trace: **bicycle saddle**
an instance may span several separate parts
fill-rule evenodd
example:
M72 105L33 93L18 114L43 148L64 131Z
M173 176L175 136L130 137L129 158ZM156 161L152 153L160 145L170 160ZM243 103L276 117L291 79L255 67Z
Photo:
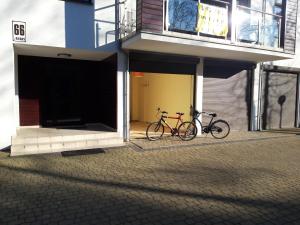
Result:
M184 113L178 112L175 113L179 115L184 115Z
M160 112L163 114L168 114L168 112L164 111Z
M209 113L210 116L215 117L218 115L215 113Z

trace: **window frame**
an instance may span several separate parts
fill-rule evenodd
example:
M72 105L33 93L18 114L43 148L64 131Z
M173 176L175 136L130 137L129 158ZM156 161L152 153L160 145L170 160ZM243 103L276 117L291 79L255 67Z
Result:
M60 1L71 2L82 4L92 5L93 4L93 0L62 0Z

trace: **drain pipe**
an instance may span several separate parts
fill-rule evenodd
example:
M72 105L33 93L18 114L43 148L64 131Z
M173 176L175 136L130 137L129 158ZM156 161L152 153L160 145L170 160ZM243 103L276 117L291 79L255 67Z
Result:
M124 140L128 142L130 138L130 124L129 109L130 103L129 99L130 93L129 86L130 82L129 71L129 54L125 51L123 50L121 45L122 43L120 40L120 49L122 53L123 53L125 57L124 56L125 71L123 71L123 86L124 90L123 99L124 111L123 130Z
M257 114L258 118L257 119L257 129L258 131L262 131L262 116L261 109L262 93L262 77L263 63L260 63L259 66L259 80L258 97L258 105Z
M122 43L120 35L120 5L123 4L125 5L126 1L115 0L116 9L115 18L115 40L118 44L118 53L117 51L118 60L117 58L118 64L118 72L119 70L119 60L123 60L121 62L122 74L123 74L122 78L123 91L122 97L123 103L123 138L125 142L129 141L129 88L128 90L129 81L128 70L129 66L128 53L122 49ZM121 57L121 59L118 58Z

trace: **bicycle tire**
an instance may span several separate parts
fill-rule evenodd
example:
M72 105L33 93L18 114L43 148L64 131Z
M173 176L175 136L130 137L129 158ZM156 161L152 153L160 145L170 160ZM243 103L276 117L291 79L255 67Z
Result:
M210 132L213 137L217 139L222 139L228 136L230 132L230 127L228 123L224 120L217 120L213 122L210 127Z
M196 126L195 123L187 121L188 122L184 122L179 126L178 131L178 135L181 139L182 140L187 141L191 140L195 138L197 134L197 130L198 131Z
M198 118L195 118L191 121L196 125L197 129L197 136L200 130L200 134L199 134L200 136L203 132L203 128L202 124Z
M149 124L146 130L146 136L148 140L153 141L160 139L163 136L164 132L164 126L159 122L154 122Z

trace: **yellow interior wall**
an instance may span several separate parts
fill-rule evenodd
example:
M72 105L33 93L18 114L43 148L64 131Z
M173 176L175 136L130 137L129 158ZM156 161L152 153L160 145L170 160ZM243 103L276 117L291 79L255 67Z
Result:
M192 105L193 97L193 76L191 75L158 74L148 73L144 73L144 77L137 77L131 76L131 120L133 120L149 122L157 120L155 116L159 106L163 110L169 112L169 116L176 115L176 112L184 112L184 120L190 120L190 106ZM173 126L175 121L169 120Z
M131 76L130 83L130 119L132 121L137 121L140 119L139 116L140 111L139 110L138 103L140 102L139 99L140 94L139 79L141 78L137 78L133 76Z

